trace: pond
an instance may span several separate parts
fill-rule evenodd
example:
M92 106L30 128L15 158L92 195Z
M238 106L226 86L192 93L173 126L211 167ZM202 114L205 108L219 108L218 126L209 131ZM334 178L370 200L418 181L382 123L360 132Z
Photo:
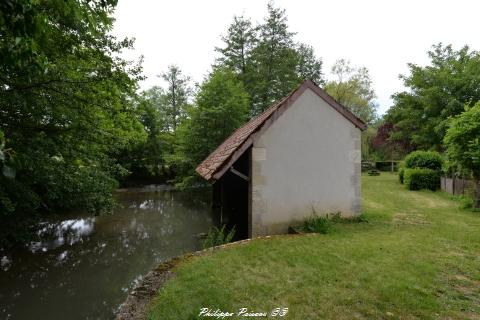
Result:
M114 317L114 312L125 299L128 293L142 278L151 269L166 259L202 248L199 234L206 233L213 223L209 202L211 197L208 189L194 189L187 192L174 191L162 186L150 186L142 188L132 188L120 190L117 195L119 205L112 214L93 217L85 214L63 215L59 220L44 222L41 226L42 241L28 244L25 249L10 254L0 253L0 319L109 319Z

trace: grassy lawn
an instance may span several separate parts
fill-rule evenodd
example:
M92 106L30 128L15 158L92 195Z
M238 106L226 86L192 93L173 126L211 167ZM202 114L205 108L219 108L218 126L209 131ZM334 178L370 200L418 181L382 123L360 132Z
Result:
M149 319L191 319L196 317L203 306L233 312L243 307L258 312L269 311L276 307L289 307L287 319L480 319L480 214L460 209L459 204L444 193L406 191L397 181L397 176L384 172L380 177L362 176L363 212L369 223L336 224L333 232L326 235L283 236L272 239L257 239L245 245L241 245L196 258L179 265L176 270L177 276L162 289L151 304Z

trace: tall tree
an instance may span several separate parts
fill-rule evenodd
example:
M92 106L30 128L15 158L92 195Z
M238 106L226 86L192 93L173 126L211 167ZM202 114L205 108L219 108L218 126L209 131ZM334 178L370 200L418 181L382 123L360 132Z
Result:
M200 87L196 97L195 106L189 109L189 117L179 128L178 134L179 144L175 154L174 160L177 165L180 164L181 181L185 184L191 182L195 178L194 168L226 138L236 129L242 125L246 120L248 116L248 95L245 90L241 81L239 81L235 73L229 69L223 68L216 68L203 83Z
M326 92L332 96L337 101L349 109L358 117L367 123L372 123L376 118L376 112L377 106L374 100L376 97L372 85L368 70L364 67L352 67L349 61L341 59L336 61L331 70L336 79L328 81L325 87Z
M254 81L255 86L249 90L251 94L253 114L257 114L263 111L274 102L286 95L301 81L296 74L297 56L293 39L294 32L289 32L285 10L275 7L271 1L267 6L268 14L263 24L259 25L259 41L257 46L253 50L252 55L255 72Z
M322 68L323 63L322 60L316 57L313 47L305 44L299 44L296 49L297 53L298 60L297 65L297 74L300 79L303 80L309 79L313 81L318 85L324 85L325 81L323 77Z
M284 97L301 82L306 79L311 79L320 85L324 83L322 72L322 60L316 57L312 47L304 44L296 44L293 40L294 33L289 31L285 11L275 7L271 1L267 7L268 13L262 24L253 27L251 21L242 17L235 17L227 32L226 36L222 37L224 44L223 48L216 48L221 55L217 60L218 65L231 68L242 82L250 97L250 116L254 116L263 111L274 102Z
M175 65L169 65L167 72L160 74L161 78L166 81L168 86L166 90L166 105L164 106L168 121L167 123L171 131L175 133L176 130L179 124L185 117L189 99L192 93L191 89L189 85L190 78L183 75L182 71Z
M143 124L145 132L147 133L147 140L128 149L124 150L119 157L121 164L131 173L125 179L124 183L141 183L148 182L155 183L164 182L170 177L170 173L166 170L165 163L165 159L167 155L173 153L173 138L169 128L165 109L167 97L163 88L155 86L142 92L136 102L136 111L139 121Z
M253 27L251 21L241 16L235 16L233 22L229 27L226 35L221 37L224 44L223 48L214 49L222 55L218 59L218 64L229 67L239 75L239 79L245 83L246 82L247 74L250 70L248 70L251 61L251 52L256 43L256 28Z
M480 53L476 51L471 51L467 45L456 52L451 45L444 46L441 43L433 46L432 50L428 52L430 59L430 64L424 67L409 63L410 74L402 77L405 86L410 90L393 94L394 106L387 112L386 119L395 125L395 139L403 140L408 138L416 148L443 150L443 141L449 121L449 117L463 113L465 105L472 107L480 98Z

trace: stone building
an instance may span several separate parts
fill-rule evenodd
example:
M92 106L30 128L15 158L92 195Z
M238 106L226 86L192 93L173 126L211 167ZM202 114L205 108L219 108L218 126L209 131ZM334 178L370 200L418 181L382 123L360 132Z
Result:
M361 131L366 129L366 124L337 102L311 81L307 80L286 97L238 129L201 163L196 170L202 177L213 183L214 195L213 204L220 212L223 221L236 226L239 236L243 238L282 233L286 233L289 226L300 222L314 212L319 215L327 213L339 212L344 216L354 216L360 214L361 138Z

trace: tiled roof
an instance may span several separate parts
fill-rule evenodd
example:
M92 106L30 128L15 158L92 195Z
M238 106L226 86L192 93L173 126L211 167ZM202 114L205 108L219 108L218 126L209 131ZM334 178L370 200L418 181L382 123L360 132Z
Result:
M280 109L286 110L307 88L311 89L331 106L338 111L355 125L362 130L366 129L366 124L355 116L347 109L339 104L315 84L310 80L306 80L305 82L280 101L273 105L257 116L253 118L237 130L218 147L196 168L196 172L207 180L216 180L225 172L226 165L237 160L243 153L253 142L252 136L262 128L269 118L274 120L279 116L271 117Z

